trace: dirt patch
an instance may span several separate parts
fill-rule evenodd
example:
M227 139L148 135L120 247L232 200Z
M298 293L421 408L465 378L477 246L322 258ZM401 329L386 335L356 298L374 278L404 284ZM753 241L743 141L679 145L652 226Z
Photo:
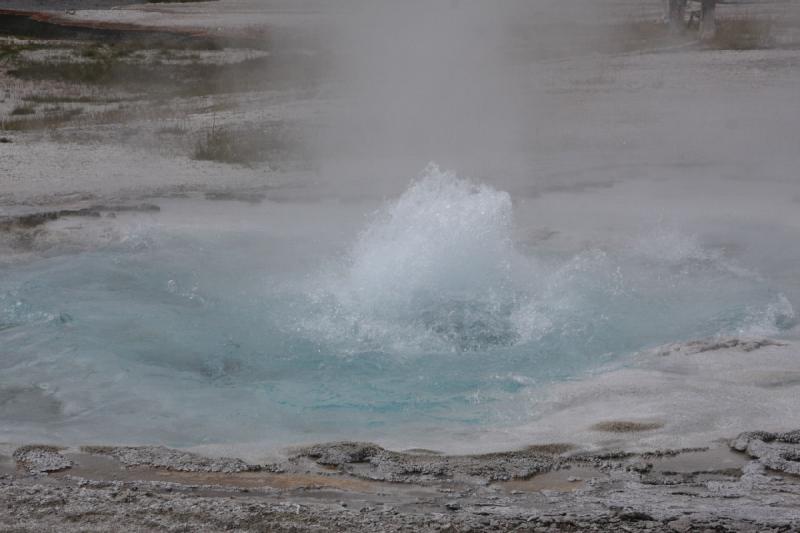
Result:
M525 448L525 451L536 454L553 455L560 455L565 453L574 449L574 445L566 443L553 443L549 444L538 444L529 446Z
M590 429L597 431L600 431L616 433L627 433L643 431L648 431L662 428L663 424L659 422L617 421L604 421L593 425Z

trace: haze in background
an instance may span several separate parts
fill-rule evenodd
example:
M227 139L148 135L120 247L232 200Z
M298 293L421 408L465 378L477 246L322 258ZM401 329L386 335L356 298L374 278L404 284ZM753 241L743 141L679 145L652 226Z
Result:
M618 180L660 178L682 165L679 178L699 179L709 173L685 171L687 165L694 168L723 164L714 174L740 180L794 180L794 139L800 111L788 85L780 84L770 72L781 66L751 51L751 60L732 62L731 52L705 51L683 41L668 46L635 33L657 29L662 2L598 1L491 2L450 0L429 2L351 2L337 9L321 46L333 56L332 77L337 81L324 96L332 96L336 107L310 135L325 175L339 180L361 174L359 185L383 183L395 195L431 160L465 175L480 177L517 194L588 183L605 184Z
M388 175L398 170L386 166L402 165L399 173L418 172L431 160L480 175L507 164L510 157L519 157L530 151L531 136L537 128L536 107L551 105L541 99L541 90L529 69L532 59L553 58L607 32L607 28L575 24L574 16L579 13L590 21L595 8L593 2L484 2L476 0L441 0L425 2L415 0L408 2L349 2L347 16L337 16L325 47L333 52L334 94L344 97L333 112L325 130L316 134L316 154L328 163L358 160L371 173L383 166Z

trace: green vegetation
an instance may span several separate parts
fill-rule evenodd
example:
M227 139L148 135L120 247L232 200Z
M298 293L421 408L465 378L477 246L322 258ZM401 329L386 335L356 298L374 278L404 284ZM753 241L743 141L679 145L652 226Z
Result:
M79 108L64 110L58 110L28 118L21 118L6 120L0 124L0 130L13 131L23 131L47 129L53 129L65 125L75 117L83 113L83 110Z
M42 45L30 43L23 43L17 40L0 40L0 64L7 64L13 61L22 51L42 48Z
M195 148L194 158L198 160L218 161L219 162L245 164L251 162L253 154L242 145L236 135L225 129L213 127L197 144Z
M199 97L195 109L203 114L230 110L237 105L232 98L205 98L216 95L289 88L313 91L322 66L321 56L298 51L269 54L258 53L241 60L242 54L225 54L235 62L220 62L220 54L207 54L214 46L201 47L199 40L186 40L187 46L179 46L176 39L164 46L150 40L114 42L61 41L55 44L44 41L0 41L0 58L5 58L4 75L33 83L22 83L21 103L11 114L0 118L0 131L50 131L52 135L72 135L74 130L61 130L65 126L76 125L121 124L131 120L153 119L163 125L154 131L166 141L186 150L184 137L188 135L190 152L194 159L241 165L265 163L274 168L300 159L299 133L279 122L243 127L214 127L199 135L191 130L185 120L186 112L175 108L175 99ZM31 84L40 92L29 93ZM40 48L47 52L26 53ZM80 129L82 138L91 133ZM123 135L118 128L114 135Z
M35 114L35 109L31 106L17 106L11 111L10 115L15 116L26 115L30 115Z
M88 95L72 96L53 94L34 94L21 97L25 101L35 103L51 103L55 104L64 103L116 103L123 100L120 98L107 97L99 94L95 95Z
M297 158L300 147L298 134L281 124L275 124L262 129L248 129L236 130L214 126L195 144L194 159L234 164L247 165L259 162L269 162L271 166L277 166L293 156Z
M176 96L203 96L228 92L240 92L301 83L311 76L316 67L313 62L304 64L297 62L294 57L257 57L231 64L213 64L196 61L164 64L160 59L148 61L128 60L127 53L92 50L90 60L74 61L34 61L19 59L15 61L15 68L8 71L10 75L20 79L37 81L46 80L125 89L129 91L142 91L154 96L168 94Z

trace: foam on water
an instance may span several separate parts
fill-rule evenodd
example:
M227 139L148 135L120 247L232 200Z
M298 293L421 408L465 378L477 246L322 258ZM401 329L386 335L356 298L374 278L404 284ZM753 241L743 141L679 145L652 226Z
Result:
M49 257L5 267L0 282L0 420L4 421L1 439L142 442L182 445L209 442L267 441L276 445L334 438L390 439L394 436L522 424L537 416L537 403L529 392L549 382L580 377L627 361L628 354L662 343L720 335L774 335L795 324L791 303L765 280L693 238L661 226L622 247L593 246L572 254L539 248L533 255L515 247L511 196L431 166L399 197L373 214L347 251L334 258L315 250L314 240L241 229L221 232L192 225L139 227L125 238L92 251ZM306 254L286 268L276 267L299 248ZM37 401L44 407L31 410L22 404Z

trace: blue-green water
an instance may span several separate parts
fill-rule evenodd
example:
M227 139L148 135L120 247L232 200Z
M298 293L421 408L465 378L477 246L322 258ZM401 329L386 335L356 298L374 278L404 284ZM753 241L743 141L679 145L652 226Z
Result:
M337 254L311 252L290 268L277 268L287 240L274 234L194 232L163 225L93 250L13 263L0 270L0 421L4 440L30 435L53 440L143 442L189 445L207 442L267 441L276 444L338 438L363 438L519 424L537 414L531 392L553 380L573 379L625 361L629 354L661 343L720 335L772 335L793 324L795 315L787 299L767 281L702 246L693 238L663 229L612 250L593 247L571 254L518 249L513 240L512 201L506 193L466 182L432 167L399 198L372 215L352 243ZM314 249L314 242L292 244Z

